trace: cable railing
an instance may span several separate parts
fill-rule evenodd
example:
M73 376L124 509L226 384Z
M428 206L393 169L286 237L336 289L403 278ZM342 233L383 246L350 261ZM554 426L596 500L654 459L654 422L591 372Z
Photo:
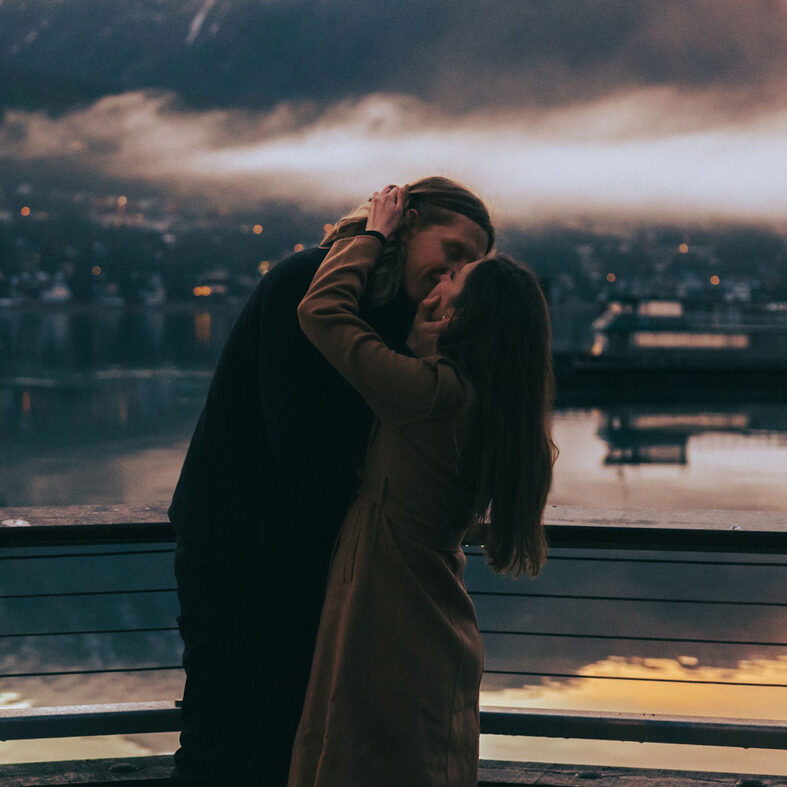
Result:
M602 566L608 583L610 572L646 565L654 570L761 571L765 577L787 566L787 527L780 515L734 515L738 524L693 522L688 512L674 515L631 513L631 525L619 511L602 525L603 512L573 511L567 516L559 511L546 528L551 551L548 565L560 587L537 593L538 583L508 583L509 590L498 590L482 563L483 553L476 544L467 546L469 591L477 604L582 604L579 617L589 626L596 606L610 604L617 609L663 607L668 609L725 610L727 618L738 608L751 618L757 611L783 619L784 626L772 625L772 616L763 637L745 627L745 636L711 632L699 637L677 632L641 632L623 622L614 630L555 630L519 625L517 613L505 627L480 615L481 633L494 657L497 641L575 641L579 643L629 643L646 653L649 646L682 645L718 648L757 648L780 656L787 642L775 633L787 630L785 582L763 583L772 595L761 598L706 598L694 592L675 595L631 591L630 583L622 582L619 591L598 593L570 587L577 571ZM20 614L26 625L0 632L0 648L10 655L20 642L31 652L47 653L46 640L61 642L68 637L117 641L143 637L159 644L148 656L141 647L139 659L101 663L38 663L13 666L13 658L2 661L11 668L0 669L0 679L8 681L133 673L175 673L181 669L176 625L167 621L146 619L144 614L122 626L107 620L87 626L77 614L73 625L47 625L45 605L57 603L60 609L76 610L87 601L99 601L105 617L111 604L136 598L156 598L156 607L175 604L175 584L162 580L149 587L118 586L90 588L93 573L70 561L117 561L147 559L172 562L174 533L161 510L118 508L17 509L0 511L0 518L15 524L0 527L0 564L4 567L20 566L28 576L34 561L52 561L57 570L46 570L47 587L12 586L6 570L0 568L0 602L6 621L15 618L8 611L15 604L38 604L38 623L30 622L29 610ZM482 731L503 734L664 741L654 714L626 714L626 726L621 727L621 714L553 711L546 724L543 710L482 708ZM172 703L127 703L116 713L118 702L92 707L90 718L99 719L93 727L66 707L46 712L46 719L36 726L36 711L0 710L0 738L46 735L107 734L130 722L135 731L155 732L177 729L180 709ZM493 657L484 674L526 680L575 681L580 680L751 688L784 690L787 684L778 681L679 676L594 674L586 669L513 669ZM677 716L669 734L678 742L691 742L701 727L709 744L787 748L787 723L724 719L724 735L714 735L713 718L686 725ZM76 585L56 588L57 574L75 564ZM169 652L160 637L171 637ZM113 581L124 574L117 567ZM90 728L100 732L74 732Z

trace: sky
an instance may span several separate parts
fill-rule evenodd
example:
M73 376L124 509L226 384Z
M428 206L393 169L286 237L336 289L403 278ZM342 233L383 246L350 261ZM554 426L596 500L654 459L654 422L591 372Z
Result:
M109 177L211 195L239 206L270 199L321 208L351 206L382 185L443 173L466 183L489 202L498 220L517 225L594 220L754 222L787 227L787 0L478 0L357 4L348 0L127 0L111 5L92 0L0 0L0 67L9 77L1 90L0 154L41 173L67 171L79 178Z

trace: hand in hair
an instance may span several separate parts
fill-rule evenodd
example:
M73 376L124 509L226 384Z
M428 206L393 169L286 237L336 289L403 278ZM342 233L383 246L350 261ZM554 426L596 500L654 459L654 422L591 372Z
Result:
M437 354L438 339L449 322L445 319L433 319L433 312L440 299L439 294L427 296L419 305L414 318L410 333L407 339L407 345L416 357L424 357Z
M373 194L370 201L370 207L366 225L366 230L379 232L386 238L398 228L404 211L408 190L408 185L402 187L388 186L381 191Z

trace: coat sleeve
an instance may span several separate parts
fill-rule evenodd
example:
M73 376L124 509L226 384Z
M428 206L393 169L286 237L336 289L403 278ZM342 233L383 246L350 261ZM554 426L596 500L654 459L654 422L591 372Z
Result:
M298 317L303 331L324 356L358 392L381 420L397 424L428 417L434 417L456 410L463 401L463 388L453 366L446 358L437 355L424 358L412 358L390 349L373 329L359 316L358 303L380 250L380 241L370 236L357 236L335 242L316 274L308 291L298 309Z

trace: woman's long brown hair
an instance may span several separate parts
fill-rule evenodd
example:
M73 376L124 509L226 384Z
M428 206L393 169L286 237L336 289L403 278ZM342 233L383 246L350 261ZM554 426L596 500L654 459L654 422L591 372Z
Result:
M501 254L484 260L469 275L456 306L454 316L439 341L439 351L454 361L473 387L473 403L468 415L467 442L475 467L469 468L476 480L476 518L492 568L501 573L537 575L546 557L543 517L557 451L551 432L550 416L554 394L550 324L546 300L533 272Z

